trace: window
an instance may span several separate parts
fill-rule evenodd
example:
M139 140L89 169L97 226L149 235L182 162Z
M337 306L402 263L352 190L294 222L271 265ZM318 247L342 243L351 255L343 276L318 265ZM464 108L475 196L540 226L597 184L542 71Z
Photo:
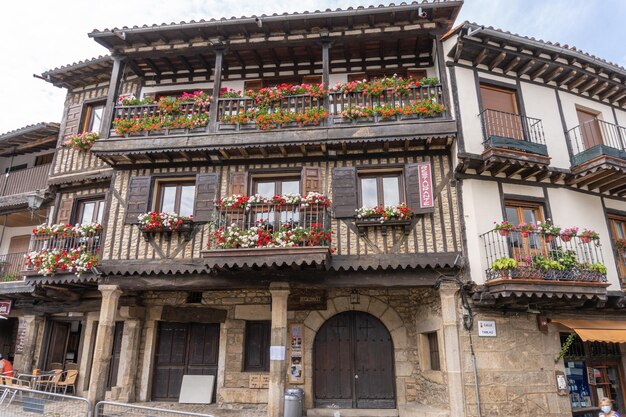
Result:
M34 166L37 166L44 165L52 163L52 161L54 153L47 153L49 154L45 154L37 156L35 160Z
M264 178L266 177L253 178L253 194L258 194L266 198L270 198L276 195L295 194L300 194L300 176L287 176L277 179L275 174L272 178ZM257 224L264 223L271 229L275 229L277 225L285 223L297 224L300 219L299 214L299 210L295 208L287 210L281 210L275 211L263 208L259 208L255 215L254 219Z
M92 103L85 106L84 113L81 132L99 132L101 126L105 103L101 102L97 103Z
M244 355L244 372L269 372L269 356L270 336L271 328L270 321L246 321Z
M481 84L480 91L482 103L483 117L483 123L487 137L497 136L516 139L524 139L522 124L519 116L517 95L515 90Z
M614 215L609 215L609 219L612 239L615 241L622 240L626 243L626 217L622 216ZM616 256L619 275L623 284L626 280L626 250L622 249L618 249Z
M212 89L201 89L197 90L176 90L162 91L154 93L154 96L156 100L158 100L163 97L178 97L182 95L184 93L188 93L190 94L196 91L202 91L208 94L212 94Z
M181 216L188 216L193 215L195 198L195 183L191 181L180 181L176 182L172 181L164 181L158 184L157 207L157 211L166 212L173 212L178 214Z
M76 223L82 224L89 223L102 223L104 211L104 199L98 199L96 200L87 200L79 201L77 208L76 219Z
M440 361L439 349L438 342L438 337L436 332L432 332L427 334L429 348L430 366L430 370L437 370L437 371L441 370Z
M517 225L523 222L536 224L544 221L543 208L542 204L529 202L517 201L505 201L506 215L506 220L510 223ZM514 233L509 236L509 244L511 247L511 257L524 261L528 258L534 255L547 255L549 248L540 238L538 234L530 234L527 238L523 238L520 233Z
M577 107L576 110L577 116L579 123L581 137L582 135L583 146L585 150L597 145L601 145L603 142L599 121L598 119L599 113Z
M27 168L27 164L21 164L5 168L5 173L19 171Z
M374 174L364 174L359 176L360 190L360 207L367 207L397 205L403 200L402 189L401 173L397 172L396 173Z

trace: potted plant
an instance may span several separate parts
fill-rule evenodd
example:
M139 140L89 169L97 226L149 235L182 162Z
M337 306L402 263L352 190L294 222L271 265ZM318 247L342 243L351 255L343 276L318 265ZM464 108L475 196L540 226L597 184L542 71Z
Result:
M536 231L536 225L533 223L531 223L522 222L517 225L517 229L520 233L523 238L525 238L529 237L530 233Z
M615 248L620 251L626 249L626 239L616 239L614 242Z
M578 231L578 227L569 227L571 228L566 228L562 230L560 234L561 238L564 242L567 242L577 235Z
M490 268L494 271L499 272L502 278L509 278L511 274L511 270L518 268L518 263L515 259L507 257L497 258L492 264Z
M587 244L592 242L593 241L598 241L599 239L599 234L593 230L585 229L584 230L579 236L582 242Z
M494 221L495 226L495 230L497 230L501 236L507 236L509 235L511 231L515 231L516 227L512 224L507 221L503 221L499 223L495 222Z
M538 222L537 226L537 230L547 244L553 241L555 237L559 235L561 228L552 224L549 219L543 223Z

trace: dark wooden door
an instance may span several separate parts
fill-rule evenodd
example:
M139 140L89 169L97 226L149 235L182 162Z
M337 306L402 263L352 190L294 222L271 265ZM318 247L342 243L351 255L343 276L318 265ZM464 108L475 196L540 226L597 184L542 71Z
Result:
M46 357L45 370L50 370L53 363L58 363L62 364L65 362L67 349L68 340L70 332L71 324L66 322L51 322L51 330L47 353Z
M107 382L107 388L113 388L117 383L117 379L120 361L122 344L123 333L124 327L124 322L116 322L115 324L113 344L112 353L109 365L109 370Z
M316 406L325 407L334 405L341 408L395 408L395 396L393 364L394 357L391 336L383 324L374 316L360 312L345 312L332 317L321 327L316 336L314 346L314 386Z
M152 400L177 400L179 396L183 375L213 375L217 377L219 342L219 324L174 323L160 322L156 353L154 363L154 372L152 394Z

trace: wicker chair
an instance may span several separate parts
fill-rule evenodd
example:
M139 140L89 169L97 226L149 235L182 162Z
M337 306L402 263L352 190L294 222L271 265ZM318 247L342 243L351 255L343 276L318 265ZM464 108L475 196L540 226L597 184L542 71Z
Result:
M63 369L53 369L47 379L40 379L37 385L45 391L49 391L52 392L56 391L58 383L60 382L63 374Z

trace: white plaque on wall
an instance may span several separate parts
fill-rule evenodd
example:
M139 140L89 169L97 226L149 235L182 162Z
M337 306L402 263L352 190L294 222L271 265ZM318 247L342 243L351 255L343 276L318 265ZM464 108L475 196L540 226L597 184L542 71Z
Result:
M496 325L495 321L478 321L478 336L485 337L496 337Z
M285 360L285 354L286 350L285 346L271 346L270 349L270 360Z

